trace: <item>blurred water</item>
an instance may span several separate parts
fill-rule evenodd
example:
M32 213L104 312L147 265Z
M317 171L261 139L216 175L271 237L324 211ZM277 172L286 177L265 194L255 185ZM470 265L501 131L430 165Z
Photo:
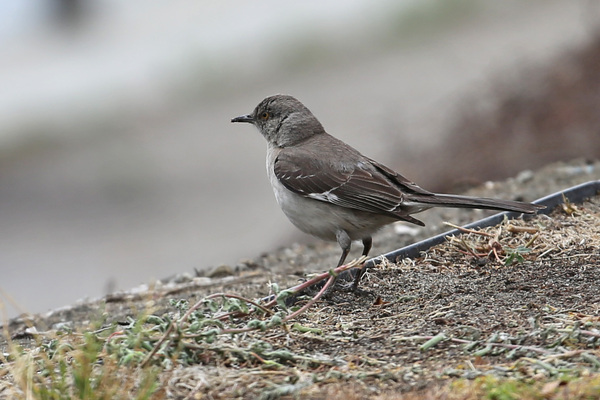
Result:
M0 31L0 279L0 289L12 296L24 310L38 312L118 288L124 289L153 279L255 256L299 237L276 206L264 170L264 140L250 127L229 124L230 117L251 111L264 96L279 92L294 94L311 108L329 131L373 157L379 158L426 186L431 173L423 166L405 162L442 136L456 99L476 88L481 90L489 76L527 61L543 60L586 38L579 3L558 1L456 2L456 8L416 13L411 1L405 1L407 20L397 2L336 1L283 3L274 0L259 2L194 2L90 1L72 26L57 25L51 17L25 1L17 11L16 0L0 3L0 18L24 20ZM413 21L418 25L414 31L403 29Z

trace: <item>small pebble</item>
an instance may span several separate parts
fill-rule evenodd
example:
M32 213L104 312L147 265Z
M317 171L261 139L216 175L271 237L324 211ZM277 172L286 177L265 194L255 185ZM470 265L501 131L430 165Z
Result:
M233 268L228 265L224 265L224 264L216 267L209 271L206 276L212 278L217 278L229 276L233 275L234 273Z
M53 324L51 328L53 329L51 330L62 331L69 331L73 330L73 325L74 327L73 321L68 321L64 322L61 322Z

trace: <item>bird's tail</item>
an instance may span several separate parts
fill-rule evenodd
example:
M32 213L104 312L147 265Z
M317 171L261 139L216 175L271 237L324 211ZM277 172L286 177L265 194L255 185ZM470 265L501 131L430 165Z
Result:
M488 209L506 211L518 212L530 214L536 213L538 210L546 208L546 206L516 201L474 197L457 195L439 194L426 195L418 194L412 194L406 199L409 201L426 205L426 208L439 206L444 207L465 208Z

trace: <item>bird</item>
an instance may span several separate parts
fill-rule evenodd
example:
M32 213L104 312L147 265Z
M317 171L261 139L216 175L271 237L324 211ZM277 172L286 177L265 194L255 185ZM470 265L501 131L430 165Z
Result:
M545 206L517 201L434 193L426 190L388 167L362 154L356 149L327 133L323 126L308 108L293 96L278 94L266 98L257 105L252 113L232 118L231 122L253 124L267 141L267 154L266 161L267 173L277 202L288 219L300 230L323 240L337 242L342 251L337 267L343 265L351 249L352 242L360 240L363 245L362 255L366 257L373 246L372 235L384 226L397 221L404 221L421 226L425 224L411 215L435 207L470 208L499 210L532 214ZM356 277L355 288L361 275L360 271Z

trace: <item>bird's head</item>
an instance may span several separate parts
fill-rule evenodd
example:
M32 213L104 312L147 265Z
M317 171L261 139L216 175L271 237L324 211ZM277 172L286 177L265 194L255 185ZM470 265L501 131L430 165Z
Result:
M289 147L301 142L306 139L317 134L324 133L323 127L310 110L294 97L287 95L275 95L266 98L258 104L252 113L233 118L230 122L245 122L253 124L261 133L270 144L279 147Z

